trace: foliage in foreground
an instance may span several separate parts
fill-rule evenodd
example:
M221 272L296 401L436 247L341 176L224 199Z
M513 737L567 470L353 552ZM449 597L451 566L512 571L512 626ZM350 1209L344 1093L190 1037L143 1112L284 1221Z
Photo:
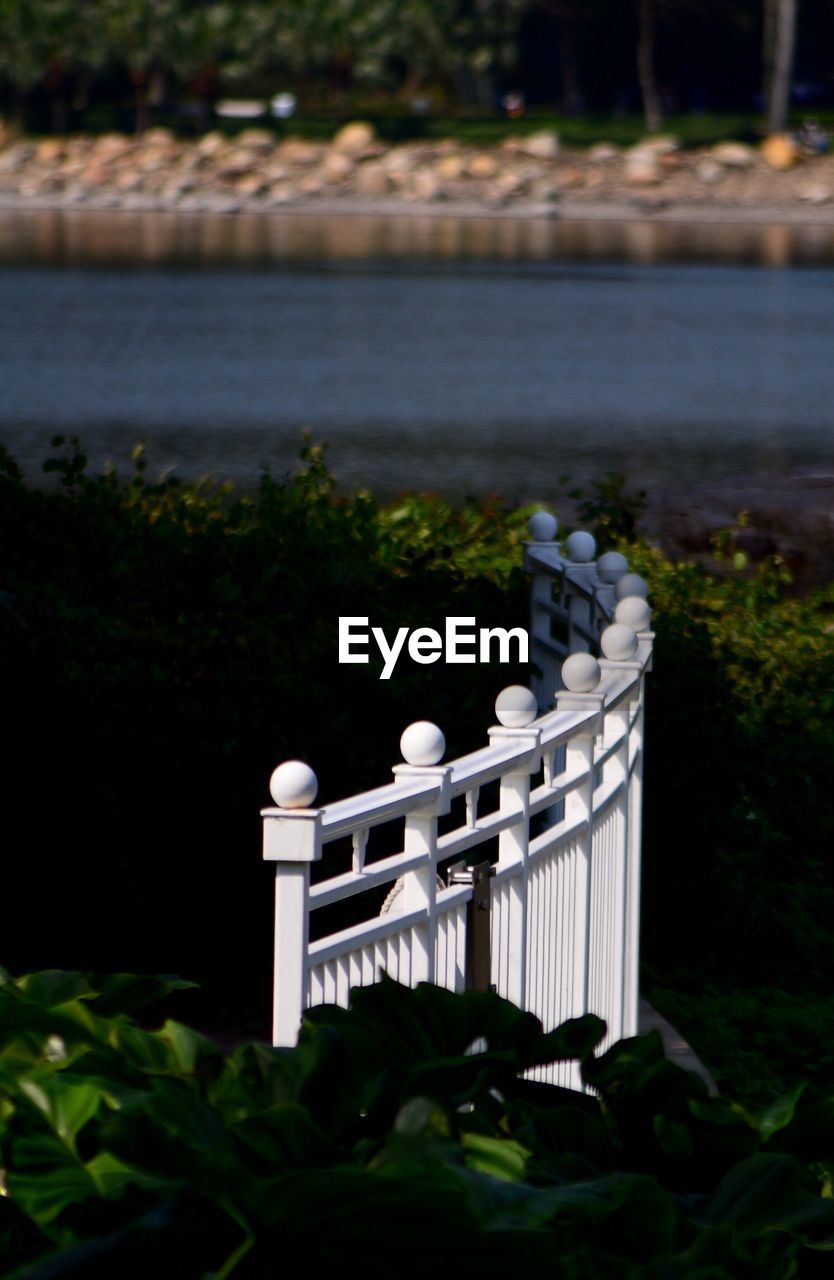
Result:
M0 1210L0 1240L7 1276L20 1280L105 1276L268 1277L300 1264L309 1272L350 1261L369 1276L425 1276L428 1269L492 1276L524 1273L580 1280L597 1277L782 1280L826 1275L834 1242L834 1093L801 1089L758 1117L706 1092L700 1080L665 1061L657 1034L627 1040L596 1056L604 1024L588 1015L545 1035L538 1020L492 994L455 995L425 984L413 991L389 981L353 993L350 1011L324 1006L310 1011L295 1050L245 1043L227 1058L201 1035L170 1019L157 1031L143 1030L131 1014L184 984L174 980L47 971L0 983L0 1145L5 1171ZM520 1070L556 1061L576 1061L598 1097L519 1078Z

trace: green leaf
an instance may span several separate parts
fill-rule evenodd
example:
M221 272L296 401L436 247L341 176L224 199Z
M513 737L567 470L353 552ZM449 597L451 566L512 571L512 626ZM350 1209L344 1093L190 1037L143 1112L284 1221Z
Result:
M834 1203L809 1193L802 1187L804 1172L798 1161L787 1155L759 1154L741 1162L725 1176L712 1199L707 1213L710 1223L731 1225L741 1236L752 1237L772 1229L782 1229L797 1234L827 1234L834 1230Z
M83 1127L97 1114L102 1101L101 1091L95 1084L81 1080L73 1081L62 1073L38 1080L22 1079L20 1086L22 1092L44 1113L57 1134L69 1147L74 1148L74 1140Z
M9 1193L26 1212L40 1224L49 1224L69 1206L98 1193L93 1178L74 1153L56 1136L44 1134L36 1137L17 1138L9 1144L7 1181Z
M755 1119L755 1125L765 1142L776 1132L783 1129L790 1124L794 1117L797 1104L805 1089L805 1084L801 1083L795 1089L779 1098L764 1112Z
M463 1134L461 1141L464 1151L465 1162L467 1166L480 1172L505 1181L518 1182L523 1179L530 1154L520 1143L510 1139L491 1138L485 1135L470 1132Z

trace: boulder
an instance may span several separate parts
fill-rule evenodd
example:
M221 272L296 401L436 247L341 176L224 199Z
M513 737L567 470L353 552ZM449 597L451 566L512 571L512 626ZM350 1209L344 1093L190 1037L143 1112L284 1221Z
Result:
M438 177L442 180L449 180L453 181L460 178L464 170L464 161L461 155L454 153L449 153L440 157L437 161L435 167L435 171Z
M620 149L615 145L611 143L603 141L592 146L588 153L588 160L593 164L606 164L618 158L620 154Z
M246 200L261 195L267 188L267 184L262 176L256 173L250 173L239 179L234 185L235 193Z
M821 205L829 203L832 199L832 193L831 188L821 183L810 183L798 189L796 193L798 198L807 203L814 205Z
M708 157L703 159L697 164L695 172L700 181L708 185L714 184L720 181L725 175L725 167L715 159Z
M479 178L490 178L496 175L499 167L497 158L491 152L480 152L470 159L466 167L467 174L472 177Z
M278 152L282 160L290 164L306 166L316 164L320 159L323 152L321 146L296 137L289 137L280 144Z
M651 186L660 182L662 174L657 153L652 150L640 149L635 148L626 153L624 179L628 186Z
M210 157L216 155L225 148L227 144L227 140L224 134L218 130L214 130L205 134L199 141L196 148L198 153L203 156Z
M331 151L326 154L321 167L322 174L327 182L339 182L344 180L354 173L356 166L354 159L350 155L337 151Z
M369 123L361 121L354 121L343 126L336 134L332 140L331 147L336 150L351 155L360 155L375 143L376 138L374 129Z
M391 149L381 158L380 162L387 173L395 177L413 172L417 166L418 160L414 151L406 146L400 146Z
M414 199L428 201L443 199L444 195L441 183L436 173L428 169L421 169L413 174L410 184L409 193Z
M371 197L378 197L386 195L390 190L390 180L381 164L376 161L370 161L361 165L356 173L355 188L360 195Z
M62 159L64 150L61 141L57 139L45 139L37 144L34 158L38 164L50 165L54 164Z
M554 130L542 130L518 139L518 150L525 155L542 160L553 160L557 158L560 150L559 136Z
M155 147L166 149L173 149L177 144L177 138L171 129L163 127L154 127L146 131L142 136L141 140L144 146Z
M760 148L760 152L764 160L771 168L781 171L791 168L799 159L799 151L792 138L784 134L776 134L770 136L763 141Z
M275 135L267 129L255 127L250 127L243 130L237 137L236 142L240 146L256 152L263 153L273 150L276 144Z
M743 143L731 141L717 143L711 150L711 158L718 163L728 168L749 168L755 164L756 154L753 148Z
M672 135L651 135L642 139L630 149L630 152L652 153L658 157L676 152L680 149L680 140Z
M559 187L564 190L576 189L585 185L585 174L583 170L575 166L571 166L560 169L558 176Z

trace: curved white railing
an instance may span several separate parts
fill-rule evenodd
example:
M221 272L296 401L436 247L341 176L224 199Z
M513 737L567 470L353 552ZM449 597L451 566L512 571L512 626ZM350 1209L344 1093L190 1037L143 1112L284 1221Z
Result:
M531 637L536 671L532 691L516 686L499 694L488 746L441 765L445 744L440 729L423 721L411 726L400 740L405 762L394 767L394 782L320 808L311 808L317 785L313 771L296 761L278 767L270 784L277 807L264 809L264 859L275 862L274 1043L294 1044L304 1007L324 1002L347 1005L350 988L376 981L383 971L407 984L430 980L451 989L487 985L540 1017L546 1028L590 1010L606 1019L609 1042L636 1031L644 681L653 650L644 585L615 552L592 564L595 548L589 534L570 535L566 559L559 550L553 518L542 512L531 520L532 541L526 545L526 567L533 574ZM310 914L364 894L365 909L351 926L310 941ZM325 846L351 838L350 868L311 885L311 864L320 860ZM398 852L373 860L366 859L369 832L399 823ZM541 1069L540 1078L578 1085L571 1067ZM380 913L378 890L394 885Z

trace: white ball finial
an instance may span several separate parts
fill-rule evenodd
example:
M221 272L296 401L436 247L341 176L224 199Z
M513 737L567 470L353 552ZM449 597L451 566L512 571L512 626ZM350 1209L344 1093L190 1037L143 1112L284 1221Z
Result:
M652 611L648 603L642 596L629 596L620 600L616 607L614 615L615 623L624 624L637 633L648 629L651 621Z
M404 760L412 766L432 766L438 764L444 754L446 745L444 736L439 727L429 721L419 721L410 725L401 736L400 747Z
M535 696L530 690L523 686L515 685L505 688L498 696L495 703L495 712L500 725L510 728L527 727L536 717L538 708Z
M630 626L615 622L603 631L600 638L600 646L605 657L614 661L631 660L636 655L638 647L637 636Z
M301 809L310 807L315 799L318 789L318 780L313 770L306 764L300 761L292 760L279 765L273 772L270 779L270 791L273 799L279 807L287 809Z
M635 573L627 573L618 579L615 588L615 594L619 600L632 596L637 596L645 598L648 596L648 585L642 577Z
M549 542L555 539L558 528L558 521L551 513L544 511L533 513L528 522L528 528L531 539L537 542Z
M600 579L606 584L613 585L628 571L628 561L620 552L610 551L603 554L597 561L597 572Z
M566 542L566 551L568 559L576 563L589 563L594 559L596 552L596 541L590 533L581 530L571 533Z
M601 677L601 669L598 660L589 653L574 653L567 658L562 666L561 673L562 681L566 689L575 693L587 693L593 691L598 684Z

